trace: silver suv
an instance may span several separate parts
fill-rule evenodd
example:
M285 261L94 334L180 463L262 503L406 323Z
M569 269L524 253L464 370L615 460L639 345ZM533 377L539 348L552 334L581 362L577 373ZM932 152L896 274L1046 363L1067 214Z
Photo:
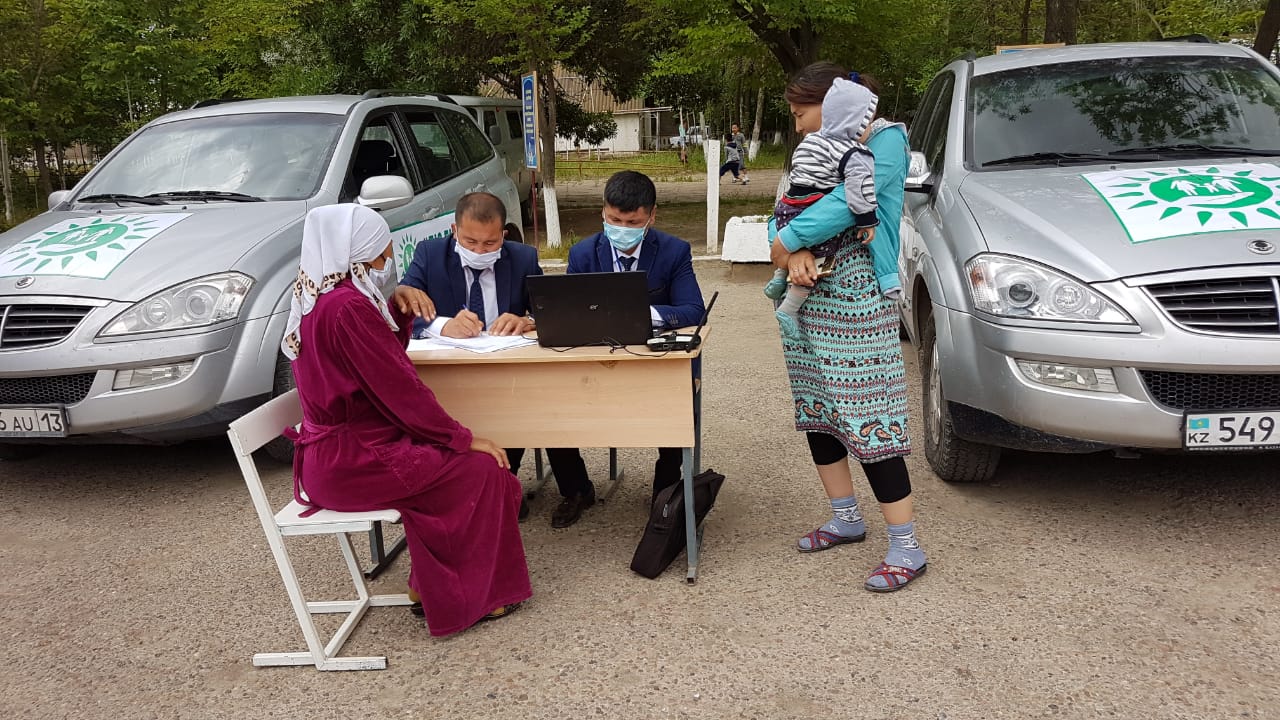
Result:
M959 482L988 480L995 472L1002 448L1055 452L1280 450L1280 141L1280 70L1246 48L1210 43L1170 42L1067 47L953 62L928 87L911 131L912 165L901 252L904 324L920 354L923 379L923 439L928 461L944 480Z
M154 120L127 139L71 191L53 194L48 212L0 236L0 457L14 457L26 443L105 442L170 442L222 433L228 421L293 386L288 363L279 352L299 256L303 217L312 207L355 201L379 209L394 230L399 271L407 268L418 240L448 232L456 200L468 191L489 190L505 200L509 221L519 223L519 198L492 146L465 111L446 97L396 96L372 91L362 96L321 96L204 104ZM276 454L287 455L290 448L280 443Z

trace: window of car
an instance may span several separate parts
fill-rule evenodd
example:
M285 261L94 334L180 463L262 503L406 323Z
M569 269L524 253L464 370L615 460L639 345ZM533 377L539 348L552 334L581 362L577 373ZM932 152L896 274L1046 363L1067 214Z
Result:
M118 194L142 196L157 193L209 190L241 193L269 200L299 200L317 193L345 120L342 115L317 113L245 113L196 118L153 125L139 132L85 182L77 195Z
M514 139L519 139L523 138L523 128L522 115L520 111L512 110L508 110L505 112L509 133L509 138Z
M393 175L408 178L416 193L426 188L411 174L409 154L402 141L395 131L395 116L390 112L369 118L362 130L354 154L343 193L344 198L352 198L358 195L364 181L373 176Z
M461 146L463 156L467 161L463 164L468 168L477 166L491 159L494 155L494 150L485 136L476 125L460 113L443 111L439 114L445 121L449 129Z
M437 184L460 173L467 163L460 158L440 118L441 113L433 110L409 110L404 113L410 132L415 143L420 165L423 169L429 186Z
M496 127L498 123L496 110L485 110L483 113L483 121L482 125L484 134L487 138L491 127Z
M1251 57L1178 56L1170 57L1124 57L1025 67L977 76L972 81L968 116L972 135L971 162L978 167L1046 153L1066 153L1124 157L1156 152L1184 157L1196 154L1196 146L1234 147L1248 149L1280 149L1280 81L1262 63Z
M938 84L938 91L928 124L928 130L923 138L919 149L925 156L931 172L936 173L940 172L944 160L954 91L955 75L951 72L945 72L934 81Z

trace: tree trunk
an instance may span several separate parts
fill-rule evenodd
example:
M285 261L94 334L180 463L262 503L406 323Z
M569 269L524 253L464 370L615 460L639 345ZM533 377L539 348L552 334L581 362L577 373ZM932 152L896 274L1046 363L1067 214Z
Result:
M48 196L53 192L46 154L46 141L42 138L37 138L33 144L33 149L37 166L39 187L43 196L36 199L36 206L47 208L43 203L47 203Z
M1030 18L1032 0L1025 0L1021 18L1021 44L1029 44Z
M1074 44L1076 40L1078 23L1080 0L1046 0L1045 5L1046 18L1044 43L1059 43Z
M543 190L547 243L548 247L557 248L561 245L561 233L557 194L555 189L556 133L557 116L556 109L556 81L553 74L539 68L538 73L539 90L542 94L539 100L544 110L542 116L545 121L542 125L540 137L544 148L540 164L543 176Z
M764 110L765 92L763 85L758 90L756 100L754 122L749 146L752 154L749 159L754 161L760 146L760 137L762 129L762 118Z
M1271 58L1276 46L1277 40L1280 35L1280 0L1269 0L1259 26L1258 32L1253 47L1254 51L1269 59Z
M8 151L7 128L0 125L0 187L3 193L5 220L6 227L11 227L14 221L13 208L13 196L11 178L10 160Z

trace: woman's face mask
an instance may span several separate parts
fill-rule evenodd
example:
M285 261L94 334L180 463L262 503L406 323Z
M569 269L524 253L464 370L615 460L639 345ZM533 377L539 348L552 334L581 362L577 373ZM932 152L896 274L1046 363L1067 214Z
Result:
M388 259L380 270L370 266L368 272L370 278L373 283L379 287L386 287L394 277L394 268L392 262Z

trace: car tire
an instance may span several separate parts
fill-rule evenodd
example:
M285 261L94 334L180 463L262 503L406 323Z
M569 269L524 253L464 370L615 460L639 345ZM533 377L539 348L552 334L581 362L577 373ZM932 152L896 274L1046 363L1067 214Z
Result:
M272 398L277 397L286 393L295 388L295 383L290 361L284 354L279 354L277 361L274 380ZM289 464L293 462L295 448L293 440L282 436L271 441L264 446L265 453L271 458L282 463Z
M995 475L1001 455L1001 448L968 441L955 434L947 402L942 391L938 363L936 329L933 318L928 317L925 324L920 350L920 362L922 382L922 421L926 458L934 472L943 480L950 483L973 483L990 481Z
M0 444L0 462L16 462L26 460L40 454L42 450L41 446L32 445L10 444Z

